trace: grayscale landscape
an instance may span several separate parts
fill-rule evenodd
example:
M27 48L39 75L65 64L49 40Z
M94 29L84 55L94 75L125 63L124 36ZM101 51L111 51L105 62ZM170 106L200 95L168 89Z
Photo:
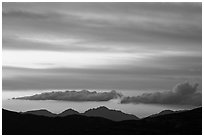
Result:
M2 130L2 134L7 135L146 135L202 135L202 2L54 2L2 2Z

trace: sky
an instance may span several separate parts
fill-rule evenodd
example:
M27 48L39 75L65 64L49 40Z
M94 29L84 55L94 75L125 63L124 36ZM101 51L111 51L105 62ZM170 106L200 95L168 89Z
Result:
M185 81L199 84L198 88L201 92L202 80L202 3L4 3L2 5L2 54L2 85L3 91L36 90L59 89L90 89L129 90L136 91L139 90L169 90L178 83Z

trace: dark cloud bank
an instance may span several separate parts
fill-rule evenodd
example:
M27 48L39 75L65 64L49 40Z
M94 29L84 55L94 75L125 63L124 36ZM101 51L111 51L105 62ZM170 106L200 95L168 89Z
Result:
M169 104L188 105L193 105L198 106L202 105L202 97L201 93L197 92L198 84L191 85L187 82L185 82L183 83L177 84L173 89L172 91L165 92L147 93L142 94L142 95L130 97L126 97L122 98L121 103L138 103L155 104Z
M74 101L108 101L110 100L119 98L120 99L122 104L132 103L136 104L140 103L149 104L165 104L186 105L191 105L198 106L202 105L202 94L198 92L197 91L198 85L197 83L192 85L187 82L183 82L185 83L180 83L175 86L172 91L164 92L149 93L145 93L141 95L129 97L130 96L125 96L113 90L110 92L95 92L97 91L92 92L85 90L79 91L51 92L44 93L31 96L20 97L15 99L36 100L53 100Z

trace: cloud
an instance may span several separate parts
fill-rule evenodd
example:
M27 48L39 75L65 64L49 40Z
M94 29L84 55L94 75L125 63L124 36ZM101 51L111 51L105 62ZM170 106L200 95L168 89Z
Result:
M143 47L147 45L148 49L150 45L158 48L162 48L166 49L166 46L175 46L176 48L180 47L185 50L187 46L196 45L200 48L202 37L202 13L201 15L202 8L201 4L197 4L193 3L187 5L184 3L180 4L144 3L118 3L120 4L112 3L95 3L91 4L77 3L73 4L69 3L57 3L53 4L45 3L3 3L3 37L6 37L8 34L13 35L21 35L23 32L26 36L31 34L38 35L56 35L60 37L63 35L68 37L66 38L73 37L79 39L85 39L82 48L86 45L92 45L95 50L102 45L109 45L106 47L113 47L117 49L120 45L126 50L128 45L140 45ZM13 39L13 44L7 44L3 43L3 49L16 49L20 47L21 50L26 50L32 48L32 50L40 50L42 49L53 50L57 47L59 47L58 44L53 45L44 47L41 40L41 45L36 44L31 40L25 42ZM30 41L31 45L35 44L38 46L28 46ZM65 49L70 46L64 46ZM103 43L100 45L97 43ZM91 50L88 46L88 50Z
M73 101L79 102L84 101L108 101L114 99L121 99L120 103L123 104L133 103L134 104L142 103L147 104L157 104L178 105L191 105L198 106L202 105L202 96L200 92L197 92L198 84L196 83L191 85L189 82L183 82L185 83L180 83L175 86L172 91L165 92L145 93L141 95L129 97L117 92L114 89L110 92L91 92L87 90L75 91L67 91L63 92L59 91L54 92L47 92L30 96L18 97L14 99L31 100L54 100Z
M28 68L14 67L2 66L2 85L3 91L8 91L33 90L51 90L58 89L56 90L71 89L111 89L130 90L134 91L140 89L166 89L171 86L178 82L187 80L198 83L201 85L202 81L201 73L202 67L196 68L192 68L194 70L189 70L184 68L191 68L189 62L187 62L177 69L178 65L176 68L172 68L176 63L172 64L170 68L159 67L159 62L154 64L158 67L141 65L133 66L137 63L130 65L126 65L126 67L119 65L114 68L104 68L104 66L99 68L79 68L51 67L55 64L38 64L44 66L51 66L48 68ZM193 64L194 63L199 61L192 60ZM161 62L164 66L165 60ZM200 85L198 91L201 91L201 87ZM184 63L184 61L181 62Z
M200 83L202 82L201 72L202 64L202 3L19 3L5 2L2 6L2 27L3 31L2 35L3 61L3 66L10 67L22 67L31 69L12 70L4 69L3 75L3 90L18 90L35 89L39 90L48 89L67 89L68 87L72 89L123 89L127 90L144 89L153 89L158 88L165 89L174 83L188 79ZM127 53L132 56L121 56ZM106 54L98 54L102 52Z
M3 18L4 17L19 18L23 18L38 19L44 19L48 17L46 14L37 13L26 11L19 10L13 11L5 11L5 9L2 13Z
M192 85L187 82L183 82L185 83L180 83L175 86L172 91L165 92L147 93L142 94L142 95L130 97L126 97L122 98L121 102L122 104L131 103L135 103L156 104L166 104L185 105L193 105L198 106L202 105L202 97L201 93L197 92L198 85L197 83Z
M56 92L49 92L38 94L36 94L32 96L28 96L16 98L16 99L31 100L55 100L72 101L104 101L108 101L112 99L115 99L122 96L122 94L118 93L117 92L113 90L110 92L95 92L97 91L91 92L87 90L82 90L80 91L74 91Z
M127 90L135 91L139 89L157 89L155 88L165 89L175 83L175 81L181 81L186 79L190 79L196 82L201 83L202 78L198 75L183 75L177 74L177 77L173 72L167 75L158 75L160 74L153 75L154 71L153 72L149 69L144 69L140 75L140 71L132 71L128 72L128 70L121 70L119 67L118 70L110 70L110 71L103 69L99 70L93 69L38 69L29 69L7 68L3 67L2 86L3 91L11 91L16 92L14 91L31 90L51 90L58 89L56 90L71 89L116 89L125 90L124 92ZM142 74L146 72L148 74Z

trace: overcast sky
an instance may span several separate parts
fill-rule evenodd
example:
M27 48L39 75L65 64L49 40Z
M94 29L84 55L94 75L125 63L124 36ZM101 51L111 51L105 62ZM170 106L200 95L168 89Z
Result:
M2 38L3 44L3 90L24 90L65 89L119 89L123 90L170 89L177 83L185 81L195 82L199 83L199 89L201 89L202 71L202 3L3 3L3 18L2 22L3 28Z

